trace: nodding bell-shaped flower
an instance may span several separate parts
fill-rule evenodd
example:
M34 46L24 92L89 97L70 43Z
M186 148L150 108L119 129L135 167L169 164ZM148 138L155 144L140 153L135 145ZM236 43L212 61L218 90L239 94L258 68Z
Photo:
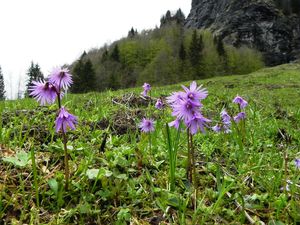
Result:
M59 113L55 122L55 128L57 133L61 131L65 133L66 133L68 128L72 130L75 130L75 126L77 123L77 117L71 114L63 107L61 109L60 107Z

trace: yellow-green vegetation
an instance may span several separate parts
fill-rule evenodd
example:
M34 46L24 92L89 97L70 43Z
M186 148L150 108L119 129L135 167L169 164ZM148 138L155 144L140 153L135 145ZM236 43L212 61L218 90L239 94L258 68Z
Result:
M238 48L225 44L220 38L215 36L208 30L196 30L184 28L182 24L171 22L161 27L151 30L143 31L139 33L132 31L128 37L115 42L109 46L98 49L94 49L89 52L82 55L79 60L73 64L74 84L72 88L72 93L82 93L91 90L103 91L109 89L114 90L142 85L145 81L154 85L158 84L161 85L172 84L193 79L201 79L228 74L246 74L257 70L264 66L262 56L258 51L242 46Z
M76 130L68 133L68 148L70 156L70 183L68 192L64 190L64 176L63 147L59 136L55 132L54 126L56 106L41 107L32 99L0 102L0 161L0 224L243 224L296 224L300 222L300 170L295 165L294 160L300 157L299 149L300 143L300 64L289 64L271 68L263 69L248 75L225 76L199 80L196 82L206 88L210 94L203 102L203 114L212 120L211 127L219 120L219 114L224 107L232 115L237 111L236 106L231 100L238 94L248 101L245 138L240 146L234 132L227 134L215 133L207 128L206 134L198 134L194 137L196 174L198 186L196 190L188 181L185 173L187 158L186 138L183 131L179 141L174 191L170 191L169 182L169 160L165 123L173 120L168 107L163 111L154 110L153 104L139 97L142 88L64 96L64 105L80 119ZM151 136L152 144L150 153L148 145L148 136L139 132L137 125L144 116L152 117L156 120L155 131ZM153 98L163 97L181 89L180 84L169 86L153 87L151 94ZM34 151L37 170L38 203L29 151ZM171 127L170 132L173 139L176 131Z

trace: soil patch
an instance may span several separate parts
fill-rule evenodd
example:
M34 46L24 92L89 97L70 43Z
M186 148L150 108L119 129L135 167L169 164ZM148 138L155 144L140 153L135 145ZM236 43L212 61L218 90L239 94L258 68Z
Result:
M114 104L119 104L124 105L131 108L146 107L150 104L151 104L155 103L155 99L148 96L144 97L145 96L140 96L133 93L129 93L119 97L111 99Z

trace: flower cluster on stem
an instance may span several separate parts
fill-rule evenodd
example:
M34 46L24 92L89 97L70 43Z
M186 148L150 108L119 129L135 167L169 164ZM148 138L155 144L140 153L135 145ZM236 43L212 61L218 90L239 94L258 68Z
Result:
M174 92L171 96L167 97L167 101L172 109L172 115L176 119L168 124L179 130L180 123L184 123L187 128L188 142L188 154L187 167L186 171L187 177L192 184L193 182L196 189L197 187L197 183L195 163L195 151L193 141L193 137L198 131L205 132L205 128L211 120L204 117L201 110L202 110L203 105L201 101L207 97L208 93L206 89L202 88L202 86L197 86L197 84L194 80L189 87L182 86L183 90L184 91Z
M230 115L229 115L225 109L220 113L220 114L222 121L222 122L218 124L213 127L212 126L212 130L218 133L220 132L229 133L231 132L231 119L232 119Z
M64 94L73 83L72 76L67 68L62 68L58 67L53 69L53 70L49 76L45 81L34 81L32 86L30 88L30 95L36 99L41 105L49 104L53 104L57 98L58 108L58 114L55 123L55 129L57 133L61 132L63 139L64 150L65 156L65 176L66 182L65 187L66 191L68 189L69 177L68 153L67 150L67 138L66 134L68 129L74 130L77 123L77 117L69 113L66 108L61 105L61 100Z
M150 84L146 83L144 83L143 87L142 85L143 89L143 92L141 94L145 97L149 96L148 95L148 93L151 89L151 88Z
M172 116L175 116L175 120L168 124L178 129L181 120L185 124L189 131L192 135L196 134L199 130L204 133L205 131L204 129L211 120L204 117L201 111L203 106L201 101L207 97L208 93L205 88L200 87L202 86L197 87L197 83L194 81L190 84L190 88L183 86L184 91L174 92L171 96L167 97L167 101L170 105L172 109Z

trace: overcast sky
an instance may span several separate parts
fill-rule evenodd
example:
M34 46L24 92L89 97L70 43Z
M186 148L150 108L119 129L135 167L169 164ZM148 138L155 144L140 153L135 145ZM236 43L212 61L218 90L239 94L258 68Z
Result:
M31 61L39 64L45 76L50 72L53 67L71 63L79 57L85 49L87 52L89 49L102 46L106 43L110 43L127 35L128 32L132 26L139 31L152 28L160 24L160 17L168 10L175 11L180 7L187 17L191 6L191 0L0 0L0 64L4 77L8 98L15 98L20 80L23 88L26 80L26 72L30 65Z

